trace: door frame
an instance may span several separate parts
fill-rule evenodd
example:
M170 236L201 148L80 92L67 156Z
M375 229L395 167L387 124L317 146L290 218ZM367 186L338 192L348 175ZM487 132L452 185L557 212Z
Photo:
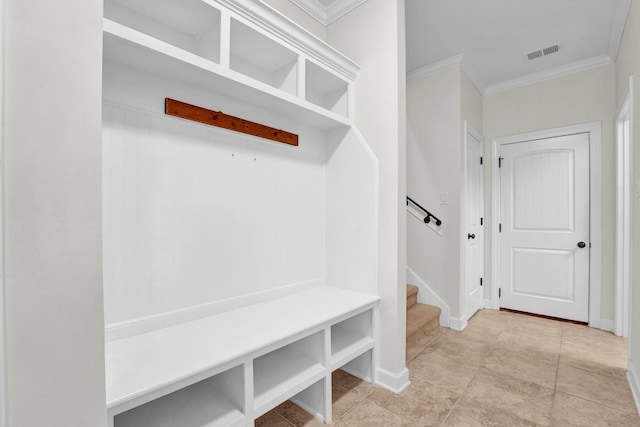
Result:
M541 139L551 138L583 133L589 133L590 174L590 242L589 301L589 326L596 328L609 330L613 329L611 322L601 320L602 235L601 221L602 215L601 170L601 122L584 124L527 133L492 139L492 188L491 193L492 201L491 224L491 308L496 309L501 308L498 293L500 286L500 242L498 229L500 221L501 192L500 187L500 172L498 162L502 145Z
M633 161L633 76L629 76L628 92L616 113L615 122L616 131L615 144L615 153L616 163L615 167L616 181L615 224L615 292L614 327L614 333L619 336L629 336L630 324L630 302L632 246L631 241L631 227L633 203L633 181L632 177ZM629 133L627 141L620 137L621 123L628 116L629 123Z
M467 191L466 182L468 170L466 166L469 140L467 136L470 134L480 142L481 146L481 150L484 158L484 145L485 141L483 135L478 131L466 120L464 122L464 140L462 165L464 165L463 170L463 179L462 188L463 188L460 206L461 206L460 237L460 261L460 284L461 306L464 312L462 319L462 325L466 325L471 316L467 311L466 277L467 267L467 253L466 249L467 245L467 226L466 219ZM484 247L485 228L483 227L482 267L482 276L484 279L485 273L484 264L486 259ZM483 193L481 210L484 212L485 200L484 170L482 176L482 185ZM482 290L483 298L481 307L485 306L484 285Z
M0 427L5 427L7 424L7 388L6 384L7 380L6 365L6 339L5 312L6 302L5 295L4 264L4 221L3 217L4 213L4 147L3 141L4 135L4 113L3 106L4 102L0 102ZM4 31L0 31L0 100L4 100ZM3 0L0 0L0 22L4 22L5 17L4 12L5 8Z

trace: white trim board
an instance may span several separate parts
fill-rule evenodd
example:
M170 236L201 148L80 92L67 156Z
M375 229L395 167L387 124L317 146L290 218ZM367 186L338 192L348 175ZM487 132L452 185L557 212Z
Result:
M8 422L6 418L7 410L6 370L5 325L5 292L4 269L4 222L3 217L4 209L3 205L4 183L4 151L3 147L4 125L3 116L4 118L3 102L0 102L0 427L5 427ZM0 99L4 99L4 32L0 32ZM0 0L0 22L4 22L4 0Z
M607 65L615 63L608 55L601 55L595 57L535 73L527 75L514 79L490 85L484 91L484 95L489 95L510 90L529 85L569 75Z
M615 63L609 55L601 55L561 66L539 72L526 75L510 80L492 84L488 86L481 82L472 66L464 62L464 54L459 54L420 68L412 70L407 72L406 79L408 83L423 78L431 76L436 74L456 67L460 67L483 95L490 95L538 83L608 65Z
M407 72L406 77L407 83L434 75L458 67L464 72L469 79L480 93L484 93L486 87L478 77L475 69L474 69L464 62L464 54L459 54L444 59L440 61Z
M498 226L500 222L500 177L497 159L500 153L500 146L507 144L556 137L581 133L589 133L590 147L590 229L591 246L590 267L589 310L589 326L601 329L612 327L612 322L601 318L602 230L600 226L602 214L601 169L601 122L584 124L492 139L492 213L491 222L492 226L491 237L492 273L491 295L492 309L500 309L498 294L500 283L500 252Z
M629 364L627 372L627 377L631 390L639 415L640 413L640 378L634 369L633 365Z
M631 277L632 270L631 265L632 255L631 229L633 214L633 159L632 155L633 135L633 76L629 76L629 82L628 91L622 104L617 111L615 119L615 159L616 189L615 212L615 266L614 331L616 335L625 337L629 335L630 312L630 290L632 282ZM625 132L622 128L624 120L628 120L628 134L626 138L621 134Z
M400 373L396 374L381 368L376 369L376 385L380 386L396 394L400 394L410 385L409 376L409 370L405 367Z
M467 155L469 147L469 134L481 143L481 158L484 158L485 137L466 120L464 120L464 135L462 159L463 171L463 190L460 195L460 216L459 230L460 234L459 283L459 295L460 307L459 312L464 314L460 324L461 330L465 329L468 321L475 313L468 313L467 298L467 244L467 235L468 231L467 216L467 203L468 199L467 194ZM482 273L480 277L484 279L485 273L484 263L486 259L484 247L485 237L485 227L482 226L482 245ZM481 183L482 193L480 209L484 217L485 184L484 186L484 169L482 169L481 175ZM484 287L481 290L484 297Z
M436 306L441 309L439 321L441 326L446 327L450 327L451 324L450 309L449 305L436 293L407 265L406 272L407 282L418 287L419 289L418 296L418 302L424 304L428 304Z
M468 325L468 320L465 315L465 317L461 318L451 318L450 324L450 328L457 331L463 331Z
M422 78L426 77L461 66L463 61L463 55L459 54L442 60L437 62L411 71L407 73L407 83Z

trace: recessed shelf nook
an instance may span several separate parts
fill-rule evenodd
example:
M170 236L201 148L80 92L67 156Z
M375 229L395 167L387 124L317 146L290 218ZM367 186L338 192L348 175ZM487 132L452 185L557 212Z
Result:
M358 315L352 317L332 326L331 329L331 365L333 369L336 369L368 350L372 348L374 343L372 327L373 321L372 314L372 310L368 310Z
M221 11L199 0L183 0L179 1L165 0L105 0L104 9L104 17L147 35L211 61L219 63L220 57ZM189 13L184 12L189 9Z
M244 400L243 377L243 371L242 366L238 366L215 376L199 382L115 416L114 427L140 427L144 426L163 427L174 427L178 425L182 427L223 426L245 426L245 417L243 411Z
M346 117L348 114L348 83L328 70L323 68L311 61L306 61L306 99L310 102L338 114Z
M297 71L298 55L294 52L263 34L232 18L231 28L230 68L283 91L295 95L297 91Z
M324 375L324 365L323 361L324 349L323 333L319 332L262 356L254 360L254 378L255 412L260 415L275 407L278 403L291 397L315 382Z

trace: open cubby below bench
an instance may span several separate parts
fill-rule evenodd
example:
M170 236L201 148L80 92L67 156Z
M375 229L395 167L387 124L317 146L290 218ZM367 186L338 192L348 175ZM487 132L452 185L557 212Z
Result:
M374 346L373 323L379 297L327 286L321 286L257 304L106 343L107 405L111 427L170 426L232 426L253 425L253 420L290 398L329 421L331 416L324 402L330 402L330 380L332 371L366 354L371 358ZM373 377L372 371L362 376Z

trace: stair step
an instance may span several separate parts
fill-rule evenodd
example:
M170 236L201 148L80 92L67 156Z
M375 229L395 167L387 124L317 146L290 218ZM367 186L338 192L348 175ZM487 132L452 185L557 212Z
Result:
M435 306L424 304L415 304L407 310L407 321L406 334L407 346L408 346L419 339L423 336L428 334L439 327L440 308Z
M417 301L418 287L414 285L407 284L407 309L417 304Z

